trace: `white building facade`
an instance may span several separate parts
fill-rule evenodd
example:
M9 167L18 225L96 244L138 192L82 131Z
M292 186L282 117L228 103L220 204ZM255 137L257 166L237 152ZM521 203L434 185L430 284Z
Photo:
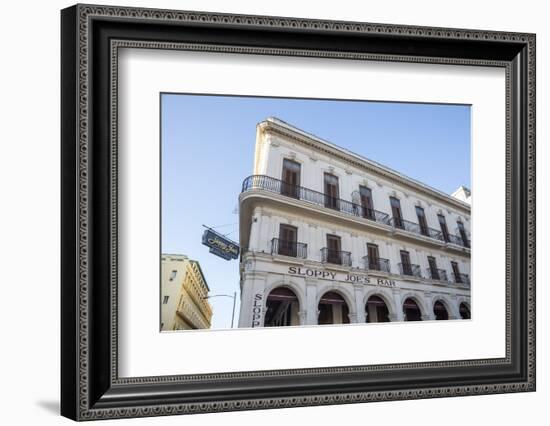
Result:
M240 270L241 302L239 327L287 326L470 318L470 204L443 193L274 118L258 123L253 174L245 180L239 197L241 260Z

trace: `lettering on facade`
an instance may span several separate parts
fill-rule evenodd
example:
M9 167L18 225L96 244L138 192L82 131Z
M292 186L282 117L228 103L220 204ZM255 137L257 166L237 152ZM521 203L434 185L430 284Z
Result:
M294 275L299 275L318 278L329 279L336 280L336 273L334 272L317 270L317 269L306 268L296 267L290 266L288 273Z
M396 287L396 282L393 280L388 279L384 279L378 278L376 284L379 286L392 287Z
M340 274L336 272L316 269L312 268L306 268L291 266L288 269L288 274L322 279L335 280L355 283L368 284L387 287L396 287L396 284L395 280L379 278L375 279L365 274L354 274L348 273L344 274Z
M252 308L252 327L258 327L262 326L261 321L262 303L263 295L261 294L255 294L254 297Z

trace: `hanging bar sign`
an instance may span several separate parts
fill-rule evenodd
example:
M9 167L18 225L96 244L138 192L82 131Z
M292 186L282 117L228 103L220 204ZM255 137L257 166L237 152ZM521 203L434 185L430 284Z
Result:
M228 239L222 235L209 228L204 231L202 238L202 243L210 248L210 253L214 254L226 260L237 259L239 255L239 245L235 242Z

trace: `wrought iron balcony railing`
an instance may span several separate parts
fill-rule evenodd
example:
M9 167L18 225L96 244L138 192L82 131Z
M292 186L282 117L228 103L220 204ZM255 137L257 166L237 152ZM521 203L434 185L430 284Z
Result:
M421 269L419 265L406 263L400 263L398 264L400 272L401 275L412 276L420 278L422 278Z
M420 225L420 224L403 219L402 218L392 217L391 220L391 224L397 229L401 229L410 232L429 237L440 241L444 241L444 238L442 232L435 229Z
M329 196L323 193L299 186L290 184L274 178L264 175L252 175L245 179L242 186L242 192L255 189L260 189L280 194L318 205L337 210L354 216L361 217L381 223L386 225L390 224L390 216L385 213L371 209L365 208L359 204L354 203L342 199Z
M363 257L365 269L370 270L379 271L389 273L391 273L390 267L390 263L388 259L371 257L367 256Z
M273 238L271 242L271 254L276 254L293 257L305 259L307 258L307 244L293 241L288 241L277 238Z
M470 243L468 239L464 240L461 236L450 234L449 237L449 242L453 244L461 246L466 248L470 248Z
M401 218L393 217L386 213L364 207L360 204L327 195L321 192L300 186L291 184L275 178L265 175L252 175L243 180L242 192L257 189L265 190L342 212L357 217L362 217L372 221L420 235L423 235L442 242L449 242L463 247L470 248L470 243L467 237L465 241L462 237L450 233L446 239L441 231L406 220Z
M470 285L470 279L469 275L461 273L455 274L454 272L453 275L453 279L454 283L461 284L462 284L469 287Z
M430 279L435 280L446 282L448 282L448 279L446 270L442 269L433 268L427 268L427 275Z
M334 250L325 247L321 249L321 259L323 263L328 263L346 266L351 267L352 265L351 256L351 252Z

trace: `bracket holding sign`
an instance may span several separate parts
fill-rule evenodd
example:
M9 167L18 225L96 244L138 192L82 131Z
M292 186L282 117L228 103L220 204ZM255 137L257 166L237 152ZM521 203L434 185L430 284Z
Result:
M202 237L202 243L206 246L210 248L210 253L214 254L226 260L236 259L239 257L239 253L240 249L237 243L227 238L223 235L217 232L211 228L205 226L205 230Z

